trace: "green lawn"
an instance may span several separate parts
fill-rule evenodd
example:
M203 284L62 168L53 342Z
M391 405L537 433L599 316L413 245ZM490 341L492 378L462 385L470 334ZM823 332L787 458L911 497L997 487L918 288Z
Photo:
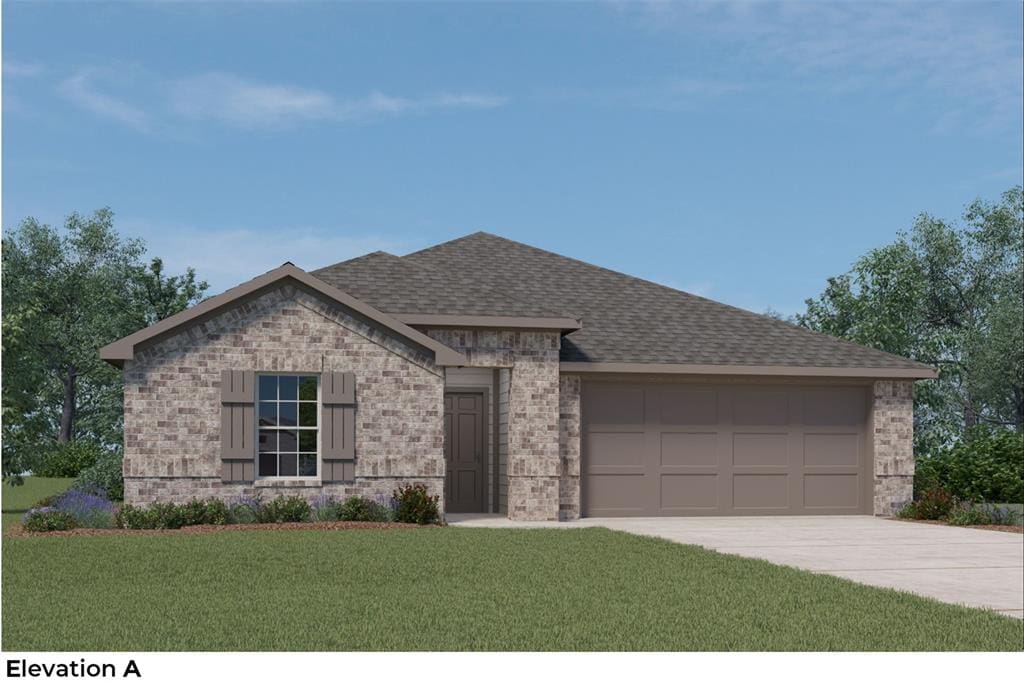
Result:
M22 486L12 486L4 481L0 495L0 507L2 507L2 529L5 531L20 520L26 511L42 498L60 493L69 488L74 479L68 478L58 478L26 477Z
M3 547L3 649L11 651L284 650L1024 650L1024 622L757 561L603 529L563 531L433 528L408 530L230 532L202 535L5 539Z

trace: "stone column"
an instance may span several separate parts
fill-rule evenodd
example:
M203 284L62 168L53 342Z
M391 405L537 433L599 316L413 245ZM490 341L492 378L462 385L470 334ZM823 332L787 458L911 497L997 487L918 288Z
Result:
M873 398L870 430L872 437L874 473L874 515L892 516L900 506L913 499L913 478L915 465L913 447L913 380L880 380L873 383Z
M515 520L557 520L559 516L560 457L559 452L559 406L558 339L535 333L537 346L516 351L510 379L508 433L508 517Z
M560 461L559 504L559 520L577 520L581 515L580 476L581 432L580 377L576 375L565 375L560 377L559 392L559 439Z

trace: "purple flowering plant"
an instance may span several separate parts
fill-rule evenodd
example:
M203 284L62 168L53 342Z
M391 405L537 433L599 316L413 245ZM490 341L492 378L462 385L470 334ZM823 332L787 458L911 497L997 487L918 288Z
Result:
M88 528L112 528L115 524L115 506L105 495L101 489L70 489L53 500L52 506L54 510L66 513L72 517L79 527Z
M258 494L254 496L244 495L233 498L229 501L230 523L237 524L253 523L258 521L260 513L263 508L262 498Z
M339 517L340 502L332 495L321 493L310 501L311 517L311 521L336 521Z

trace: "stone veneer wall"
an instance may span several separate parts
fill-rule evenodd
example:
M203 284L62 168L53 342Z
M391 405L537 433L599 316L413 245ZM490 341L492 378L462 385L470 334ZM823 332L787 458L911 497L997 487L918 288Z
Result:
M430 358L388 332L371 325L305 291L285 285L145 349L125 365L125 499L132 504L210 497L228 498L259 493L272 497L280 493L386 496L399 484L421 482L443 499L443 377ZM260 372L290 372L353 371L356 376L356 458L354 482L321 484L320 479L260 480L253 483L225 483L221 482L220 432L220 376L223 369L251 369Z
M510 520L557 520L559 516L560 481L559 426L559 358L560 336L558 332L446 329L428 329L425 334L466 355L471 366L511 369L508 398L509 405L507 434L508 452L507 461L508 483L507 510Z
M870 428L872 437L874 473L874 514L890 516L904 503L913 499L913 479L915 463L913 448L913 380L880 380L873 383L873 398Z
M577 520L581 514L580 469L581 443L581 402L580 398L581 380L578 375L565 375L560 377L559 400L559 425L560 469L559 520Z

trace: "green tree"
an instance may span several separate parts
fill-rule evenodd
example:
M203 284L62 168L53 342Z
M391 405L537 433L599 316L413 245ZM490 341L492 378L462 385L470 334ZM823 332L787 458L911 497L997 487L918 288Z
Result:
M958 437L976 425L1005 426L1024 430L1024 270L1024 194L1018 186L1004 193L997 204L978 200L967 206L961 223L951 223L924 213L917 217L910 232L901 233L895 243L872 250L858 260L849 272L829 279L821 296L806 301L806 311L795 318L805 327L931 364L939 368L939 378L918 384L915 422L919 451L929 451Z
M112 447L121 444L123 398L120 372L98 358L97 351L101 346L198 301L207 285L195 282L193 270L180 277L164 277L161 261L153 259L148 268L141 262L145 246L140 240L121 237L113 228L113 213L104 208L87 217L74 213L67 217L63 232L29 218L3 237L2 275L3 297L3 476L20 474L53 445L81 438Z
M165 276L163 261L158 257L153 257L147 268L138 269L136 276L136 301L139 306L136 311L140 318L138 328L148 326L187 308L201 299L203 294L209 287L205 281L196 281L194 268L189 267L183 276Z

